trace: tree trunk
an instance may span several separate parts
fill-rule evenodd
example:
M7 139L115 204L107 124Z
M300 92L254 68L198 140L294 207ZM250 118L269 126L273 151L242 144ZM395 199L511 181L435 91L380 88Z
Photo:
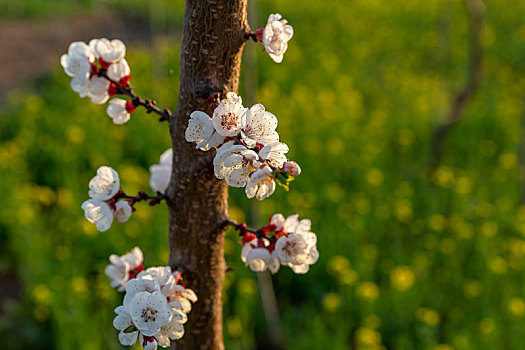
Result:
M195 149L195 144L186 142L184 136L190 113L196 110L210 111L206 99L213 93L237 92L239 80L241 58L246 34L249 30L246 13L247 0L186 0L181 58L180 90L178 107L170 122L173 145L173 169L168 201L170 216L170 265L183 273L183 284L197 292L199 300L194 305L186 324L184 337L177 341L177 349L224 349L222 333L222 284L226 268L223 255L223 246L226 227L224 223L228 216L228 187L225 181L216 179L213 172L213 159L216 151L205 152Z

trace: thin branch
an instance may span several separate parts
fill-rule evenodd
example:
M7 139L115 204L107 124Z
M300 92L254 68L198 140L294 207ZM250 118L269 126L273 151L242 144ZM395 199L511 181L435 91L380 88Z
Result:
M103 77L116 86L116 94L126 95L132 99L132 103L136 106L142 106L147 109L147 113L153 112L160 115L159 121L169 121L170 117L172 114L170 110L166 108L162 109L157 106L155 100L147 99L142 98L134 92L132 87L128 85L124 86L118 82L110 78L107 74L107 70L102 69L96 74L100 77Z
M470 54L468 70L466 81L464 87L452 97L450 112L443 123L436 128L432 140L432 157L430 169L434 169L438 164L442 155L443 144L452 127L460 121L463 117L463 112L467 104L479 88L481 79L482 61L483 52L481 35L484 19L485 6L482 0L465 0L470 18Z
M267 240L271 243L275 243L277 240L275 237L275 235L271 236L267 236L267 235L264 229L256 229L248 227L247 227L245 222L241 223L240 224L234 221L230 220L226 220L223 225L228 225L233 227L237 230L239 231L239 236L243 236L247 233L251 233L255 235L257 239L261 239L263 238Z
M153 196L149 195L144 192L140 191L137 196L130 196L124 193L122 193L115 197L115 200L122 199L126 199L130 200L134 203L142 201L149 201L149 205L151 206L159 204L162 200L167 200L168 196L160 192L157 192L157 195Z

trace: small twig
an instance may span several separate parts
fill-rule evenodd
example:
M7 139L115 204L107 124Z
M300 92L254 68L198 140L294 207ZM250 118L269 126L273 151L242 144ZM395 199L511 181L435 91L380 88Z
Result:
M254 32L248 32L250 33L246 33L244 37L247 40L251 39L255 42L257 42L258 41L256 37L256 33Z
M145 107L148 113L154 112L160 116L159 121L169 121L170 117L172 114L170 110L166 108L162 109L157 106L155 100L147 99L142 98L136 94L131 86L127 85L123 86L118 82L110 78L107 74L107 70L102 69L96 74L100 77L103 77L116 86L116 93L127 96L131 98L132 102L135 106L141 106Z
M130 200L134 203L142 201L149 201L149 205L151 206L159 204L162 200L167 200L168 196L167 195L157 191L157 195L153 196L149 195L144 192L140 192L139 191L137 196L130 196L123 193L119 195L115 198L116 200L121 199L126 199Z
M228 225L233 227L237 230L239 231L239 236L243 236L247 233L251 233L255 235L258 239L262 239L262 238L266 239L271 243L275 243L276 241L275 235L273 236L267 236L265 231L262 229L257 229L251 228L246 226L246 223L240 223L240 224L234 221L229 220L225 220L225 225Z
M465 86L452 97L450 112L444 122L437 127L432 138L432 157L430 167L431 170L435 169L441 159L443 144L451 128L461 120L463 116L463 112L467 104L479 88L481 77L483 51L481 37L481 33L483 25L485 6L482 0L465 0L470 18L470 54L468 71Z

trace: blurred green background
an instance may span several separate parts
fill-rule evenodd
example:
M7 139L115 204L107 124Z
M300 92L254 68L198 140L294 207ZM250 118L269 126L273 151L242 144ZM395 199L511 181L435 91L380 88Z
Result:
M450 108L450 96L464 84L468 60L468 14L463 0L405 0L289 1L263 0L251 3L250 25L255 28L264 24L269 13L281 12L296 30L282 64L275 64L255 43L247 43L241 91L247 102L261 102L279 118L280 139L290 146L289 156L301 165L303 173L286 193L280 189L266 201L247 200L241 189L230 189L232 218L260 227L274 212L311 218L321 256L307 275L295 275L286 267L273 277L286 349L430 349L434 350L522 349L525 341L525 208L523 200L525 91L525 1L487 0L483 33L483 79L480 89L464 112L464 119L450 132L439 168L429 173L431 135ZM80 205L87 197L87 184L99 166L108 164L117 170L128 193L148 189L148 168L170 144L167 126L139 109L125 126L113 125L102 107L76 96L59 64L59 54L66 52L70 41L104 36L125 38L135 91L173 109L176 105L183 1L169 0L0 0L0 34L11 33L2 43L4 56L11 44L44 45L37 56L14 50L2 63L16 78L0 76L0 194L0 344L2 349L119 349L116 331L112 327L113 311L123 297L111 288L103 271L110 253L122 254L137 245L143 249L147 267L168 264L167 209L141 205L126 225L115 223L108 232L98 233L84 218ZM224 335L227 349L267 349L267 330L258 291L256 275L243 266L235 232L229 230L225 247L227 263L235 269L226 276L224 299ZM56 27L67 28L68 40L48 34ZM27 31L26 41L10 38Z

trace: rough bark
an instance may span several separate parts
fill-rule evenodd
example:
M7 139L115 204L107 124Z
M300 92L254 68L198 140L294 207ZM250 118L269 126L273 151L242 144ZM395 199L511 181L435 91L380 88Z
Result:
M170 214L170 265L183 272L184 284L196 291L199 298L189 315L189 319L185 326L186 332L183 338L177 342L177 349L224 349L222 333L222 284L226 268L223 255L223 247L225 228L224 222L228 218L227 203L227 183L216 179L213 173L214 151L203 152L195 149L195 145L185 141L184 134L191 111L197 110L210 111L205 99L215 92L225 93L230 91L237 92L242 51L246 40L245 35L249 30L246 15L246 0L186 0L181 57L181 75L178 107L170 121L173 144L173 169L168 202Z

